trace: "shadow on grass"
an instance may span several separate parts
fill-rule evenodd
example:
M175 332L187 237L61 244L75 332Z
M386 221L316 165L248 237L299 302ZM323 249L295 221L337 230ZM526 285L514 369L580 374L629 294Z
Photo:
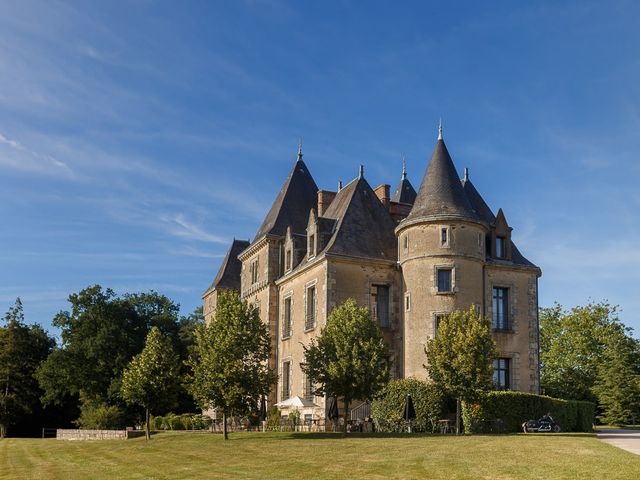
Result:
M277 435L281 433L281 440L301 440L306 439L310 440L314 439L327 440L364 438L369 439L400 438L400 439L423 438L439 438L443 439L456 438L508 437L511 436L524 436L533 438L538 437L570 437L585 438L594 437L595 433L564 432L562 433L543 433L539 434L533 433L528 434L520 433L484 434L462 435L448 434L426 433L382 433L378 432L370 433L351 432L346 434L339 432L271 432Z

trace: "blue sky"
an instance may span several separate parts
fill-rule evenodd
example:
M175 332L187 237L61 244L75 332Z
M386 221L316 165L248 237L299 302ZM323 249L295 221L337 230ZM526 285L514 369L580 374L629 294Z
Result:
M256 0L229 2L3 2L0 29L0 308L4 312L21 295L28 321L49 326L54 313L67 307L67 295L95 282L122 292L157 290L180 303L184 314L198 306L232 238L252 238L294 161L299 136L304 138L305 160L320 187L333 189L339 180L352 180L362 162L369 184L398 183L404 152L411 181L418 187L435 142L438 119L443 118L445 140L460 173L469 166L471 179L495 211L501 206L514 230L514 239L527 257L541 266L540 303L545 306L557 301L567 306L605 299L622 307L621 319L640 331L640 191L636 188L640 177L640 5L636 2L387 2L359 1L294 2Z

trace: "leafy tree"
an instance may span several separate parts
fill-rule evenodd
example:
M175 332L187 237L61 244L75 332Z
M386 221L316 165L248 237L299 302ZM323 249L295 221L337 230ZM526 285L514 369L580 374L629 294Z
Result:
M49 354L56 343L39 325L27 326L24 322L23 306L21 300L17 298L14 306L10 308L4 318L5 325L0 328L0 439L6 435L9 425L13 425L24 416L30 414L34 409L39 407L39 398L41 391L33 375L37 367Z
M480 392L493 389L493 368L492 363L497 354L495 343L491 336L491 325L490 320L479 315L473 307L469 311L463 312L458 310L444 317L440 322L436 337L429 340L425 349L427 360L426 368L431 379L446 393L457 399L456 426L456 432L460 434L460 411L461 401L474 401Z
M124 372L122 382L121 393L122 397L127 403L142 406L145 410L145 438L150 439L150 412L155 412L161 408L169 408L175 404L178 384L178 357L174 350L170 339L162 334L158 328L154 326L149 332L143 351L133 358Z
M117 297L111 289L104 290L96 284L68 297L72 310L59 312L53 320L53 325L61 329L62 345L51 354L38 370L37 377L45 392L43 398L45 404L60 403L68 396L79 396L82 391L82 399L118 402L122 372L133 356L142 350L148 330L154 325L168 335L177 336L177 306L167 298L154 292Z
M344 427L346 431L349 408L353 400L370 400L387 383L389 376L389 367L385 359L386 347L376 320L372 319L367 308L359 306L354 299L347 299L345 302L333 309L327 320L327 324L316 339L312 339L309 346L304 346L305 361L301 369L317 384L316 393L343 399L345 416Z
M615 425L634 424L640 417L640 345L638 340L624 336L608 346L603 356L603 361L598 367L598 375L593 388L603 412L598 417L602 422Z
M222 411L224 439L228 439L226 420L231 413L242 415L256 408L260 397L268 394L271 386L275 383L276 377L267 364L271 350L268 326L261 321L257 308L240 299L237 293L227 290L219 295L214 319L209 326L199 325L195 331L195 350L190 356L188 362L192 371L189 377L188 388L202 409L216 408Z
M541 385L545 394L558 398L597 401L593 388L600 368L605 361L605 354L608 347L627 335L627 330L617 317L618 307L603 303L590 303L585 306L577 306L566 312L559 304L540 310L540 341Z

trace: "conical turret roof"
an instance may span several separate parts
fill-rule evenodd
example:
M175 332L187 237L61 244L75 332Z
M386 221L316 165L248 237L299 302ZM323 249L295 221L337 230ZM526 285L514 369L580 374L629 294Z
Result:
M293 233L304 233L307 226L309 211L317 206L317 196L318 188L302 158L303 153L299 152L297 161L288 176L256 235L255 240L267 234L284 236L289 225Z
M464 191L455 167L443 140L439 137L412 209L405 221L410 221L422 218L431 218L438 217L457 218L475 221L480 221Z

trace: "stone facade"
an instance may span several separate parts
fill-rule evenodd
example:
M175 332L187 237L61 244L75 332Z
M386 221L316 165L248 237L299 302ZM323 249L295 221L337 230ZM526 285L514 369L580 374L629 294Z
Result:
M206 321L211 321L218 292L226 287L238 290L242 297L258 305L261 317L268 326L274 346L269 364L278 374L279 382L268 400L271 405L299 395L305 402L303 413L318 418L325 416L328 406L326 399L315 396L300 367L303 357L303 347L320 332L333 308L350 297L368 308L380 324L387 345L392 377L426 378L424 347L427 341L437 335L437 323L441 315L473 307L492 320L499 353L495 377L496 387L535 393L539 392L537 286L541 271L521 254L511 239L512 231L501 208L495 216L468 178L468 171L460 181L444 142L440 136L420 188L416 194L403 169L400 183L391 197L389 184L372 189L362 174L338 191L319 190L302 159L302 151L252 243L235 240L213 283L203 296Z

